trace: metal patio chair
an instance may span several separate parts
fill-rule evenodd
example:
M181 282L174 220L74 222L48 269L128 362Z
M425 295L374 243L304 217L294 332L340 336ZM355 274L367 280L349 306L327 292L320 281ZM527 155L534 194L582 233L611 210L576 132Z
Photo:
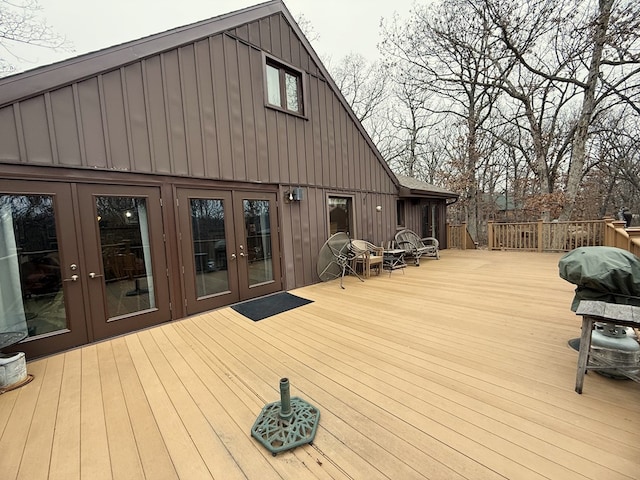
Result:
M406 257L413 258L416 266L419 266L419 261L422 256L433 257L439 260L439 241L434 237L421 238L414 232L408 229L404 229L396 233L395 240L399 248L406 250Z

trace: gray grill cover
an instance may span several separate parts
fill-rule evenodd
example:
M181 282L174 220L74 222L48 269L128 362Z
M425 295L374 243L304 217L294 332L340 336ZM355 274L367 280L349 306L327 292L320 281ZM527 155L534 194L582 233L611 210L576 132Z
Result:
M626 250L613 247L596 246L576 248L564 255L559 262L559 274L561 278L577 286L571 308L575 312L581 300L597 300L612 303L640 306L640 259Z

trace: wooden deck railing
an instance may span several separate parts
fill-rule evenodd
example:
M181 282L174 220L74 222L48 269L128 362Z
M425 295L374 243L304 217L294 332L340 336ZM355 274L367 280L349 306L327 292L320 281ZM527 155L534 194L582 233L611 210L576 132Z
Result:
M605 221L601 220L589 221L547 222L541 221L535 222L509 223L488 222L487 228L488 232L488 249L493 250L536 250L541 252L552 251L569 251L576 247L605 245Z
M488 250L521 250L546 252L569 251L575 248L585 246L612 246L624 249L640 257L640 227L625 228L625 222L611 219L589 221L545 222L541 220L536 222L500 223L490 221L487 225ZM465 223L458 225L447 224L447 232L448 248L456 248L461 249L476 248L476 244L468 233Z
M447 224L447 248L455 248L464 250L478 248L476 243L468 232L466 222L459 225L455 225Z
M640 227L624 228L625 222L606 219L605 222L605 232L604 245L617 247L627 250L635 255L640 257Z

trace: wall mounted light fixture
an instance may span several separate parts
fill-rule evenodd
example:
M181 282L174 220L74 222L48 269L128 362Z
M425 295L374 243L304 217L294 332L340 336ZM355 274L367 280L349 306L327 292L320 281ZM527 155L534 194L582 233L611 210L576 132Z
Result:
M304 199L304 192L303 188L299 187L296 187L284 192L285 196L285 200L289 202L298 202Z

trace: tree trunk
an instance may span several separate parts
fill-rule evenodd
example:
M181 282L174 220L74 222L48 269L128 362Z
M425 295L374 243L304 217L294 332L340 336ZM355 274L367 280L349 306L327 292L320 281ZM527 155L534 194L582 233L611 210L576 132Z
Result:
M560 220L567 220L571 219L575 204L577 194L579 190L583 174L586 156L586 148L591 120L595 106L595 95L607 31L609 26L611 11L614 0L599 0L599 12L593 35L593 50L586 85L584 89L584 93L581 111L574 136L571 161L568 172L565 195L566 203L560 215Z

